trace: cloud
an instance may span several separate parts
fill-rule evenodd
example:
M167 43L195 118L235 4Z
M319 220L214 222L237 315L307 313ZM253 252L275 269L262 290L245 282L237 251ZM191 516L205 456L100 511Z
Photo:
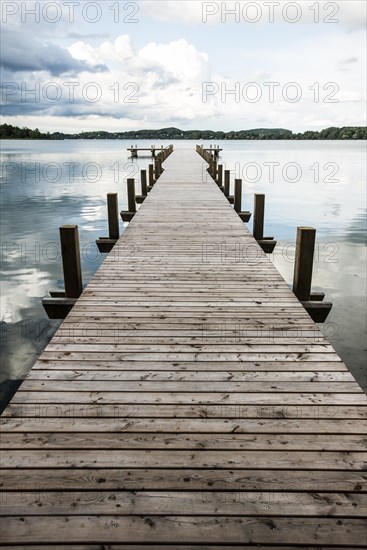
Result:
M44 43L27 33L9 29L5 27L3 30L2 43L1 67L13 72L40 71L47 71L53 76L59 76L63 74L76 74L82 71L95 72L99 72L107 70L106 66L100 64L90 65L84 61L77 60L71 55L69 51L55 44L49 43Z
M349 65L358 61L357 57L353 56L340 62L341 65Z
M140 10L146 15L154 19L167 22L177 22L189 24L197 24L202 22L202 0L193 0L181 2L177 2L176 0L145 0L139 3Z
M105 126L107 120L139 121L147 126L172 120L189 121L200 120L214 114L216 108L214 104L202 105L201 87L203 80L211 78L210 67L207 53L198 51L192 44L183 39L166 43L150 43L136 52L129 35L120 35L113 42L105 41L96 46L82 41L76 42L69 47L67 53L77 65L109 67L106 73L95 73L92 78L86 70L82 71L74 78L65 80L61 75L53 76L51 83L43 72L35 80L34 76L19 74L19 81L27 81L27 89L33 89L36 84L39 88L38 97L23 93L21 86L17 86L14 92L9 85L9 73L3 80L6 101L2 109L5 116L27 116L38 115L70 118L77 117L87 117L97 125L96 120L101 119ZM57 97L57 91L59 98L53 102L52 97Z
M201 86L202 82L207 80L210 75L210 69L208 55L202 52L198 52L194 46L190 44L184 38L167 44L153 42L148 44L140 50L139 55L144 58L152 61L159 60L159 63L175 77L179 82L192 86Z
M340 0L336 2L330 2L326 0L317 0L317 9L315 3L301 2L295 2L298 6L298 13L294 8L287 6L291 3L287 0L277 0L277 2L269 2L258 0L254 3L247 0L228 1L224 2L220 1L192 0L181 2L174 0L144 0L140 4L142 12L149 17L162 21L197 25L206 20L206 24L215 24L232 23L236 21L234 13L237 9L238 24L270 23L271 15L273 13L273 22L283 24L288 19L300 15L299 22L305 24L326 25L335 24L342 25L350 31L364 28L366 24L366 2L359 0ZM268 5L273 3L273 7Z

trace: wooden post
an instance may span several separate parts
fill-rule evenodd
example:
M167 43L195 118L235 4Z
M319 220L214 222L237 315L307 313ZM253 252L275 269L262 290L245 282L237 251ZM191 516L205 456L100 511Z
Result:
M217 183L219 187L222 187L223 183L223 166L224 165L220 164L218 166Z
M118 206L118 193L108 193L107 196L108 214L109 236L110 239L119 239L119 229Z
M230 192L230 170L225 170L224 175L224 194L227 198L229 196Z
M146 170L141 170L141 188L142 196L145 197L147 196L147 174Z
M234 200L234 210L238 213L242 212L241 211L242 193L242 180L240 179L235 179Z
M265 194L254 194L254 203L253 226L253 235L256 240L263 240L264 224Z
M155 179L156 181L159 178L160 174L160 172L159 159L156 157L154 165Z
M208 162L209 164L208 171L211 177L213 177L213 172L214 174L213 167L213 160L211 157Z
M153 164L149 164L149 185L151 188L154 184L155 183L154 178L154 169Z
M309 301L310 299L314 251L316 231L314 228L308 227L298 227L297 230L296 251L294 271L293 288L294 293L300 301Z
M82 292L82 279L81 270L80 251L78 231L78 225L65 225L60 228L60 235L63 270L64 277L65 295L66 298L78 298Z
M217 161L215 157L213 159L213 174L212 176L215 181L217 181Z
M133 178L129 178L128 180L127 178L128 201L128 211L131 212L136 212L135 188L135 181Z

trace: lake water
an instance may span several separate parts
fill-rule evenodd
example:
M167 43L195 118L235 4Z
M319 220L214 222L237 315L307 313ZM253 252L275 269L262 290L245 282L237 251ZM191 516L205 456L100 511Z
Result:
M1 277L2 296L1 305L1 399L3 403L28 371L60 323L48 320L41 303L48 290L63 288L58 227L65 224L78 224L81 244L83 282L87 283L103 259L95 245L96 238L107 235L106 196L107 192L118 192L120 209L127 208L126 179L131 176L139 179L140 170L148 167L151 157L142 157L132 162L126 150L132 143L124 141L82 140L48 141L16 141L2 140L1 145L1 188L2 192L1 225L2 266ZM288 283L292 281L296 229L299 224L317 228L317 238L313 282L313 290L325 291L327 301L332 301L334 305L327 321L321 328L361 385L366 391L366 184L365 180L366 142L335 141L225 141L215 143L223 147L221 162L233 172L232 177L243 178L243 209L252 209L254 192L266 194L266 235L274 236L278 241L272 260ZM195 148L196 141L174 141L174 148ZM138 146L150 147L153 142L139 141Z

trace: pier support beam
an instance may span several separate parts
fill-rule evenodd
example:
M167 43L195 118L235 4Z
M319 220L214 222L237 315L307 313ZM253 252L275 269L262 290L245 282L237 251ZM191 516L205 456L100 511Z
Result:
M96 242L98 248L101 253L107 253L111 251L113 247L116 243L120 236L119 229L118 206L118 193L107 193L108 217L109 237L100 237Z
M70 311L82 292L82 281L78 227L77 225L65 225L60 228L60 234L62 261L64 278L64 291L49 291L50 297L44 298L42 302L44 308L47 314L50 319L64 319Z
M311 317L316 322L324 322L333 306L330 302L323 302L324 297L324 293L311 293L312 276L315 240L316 234L316 229L309 227L297 227L296 251L293 284L293 292L302 304Z
M254 204L253 227L253 235L262 249L266 253L272 253L277 243L274 239L274 237L264 237L264 224L265 202L265 194L254 194Z

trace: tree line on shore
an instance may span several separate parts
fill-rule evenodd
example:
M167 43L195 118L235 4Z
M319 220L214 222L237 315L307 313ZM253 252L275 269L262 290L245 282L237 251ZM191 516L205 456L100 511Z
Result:
M367 127L332 127L317 131L306 131L302 133L297 133L284 129L256 129L226 132L205 130L181 130L173 127L155 130L145 130L118 132L96 131L90 131L73 134L59 132L49 133L42 133L37 128L33 130L25 127L18 127L3 123L0 127L0 139L46 139L51 140L74 139L111 139L140 140L144 139L171 140L177 139L182 140L356 140L367 139Z

